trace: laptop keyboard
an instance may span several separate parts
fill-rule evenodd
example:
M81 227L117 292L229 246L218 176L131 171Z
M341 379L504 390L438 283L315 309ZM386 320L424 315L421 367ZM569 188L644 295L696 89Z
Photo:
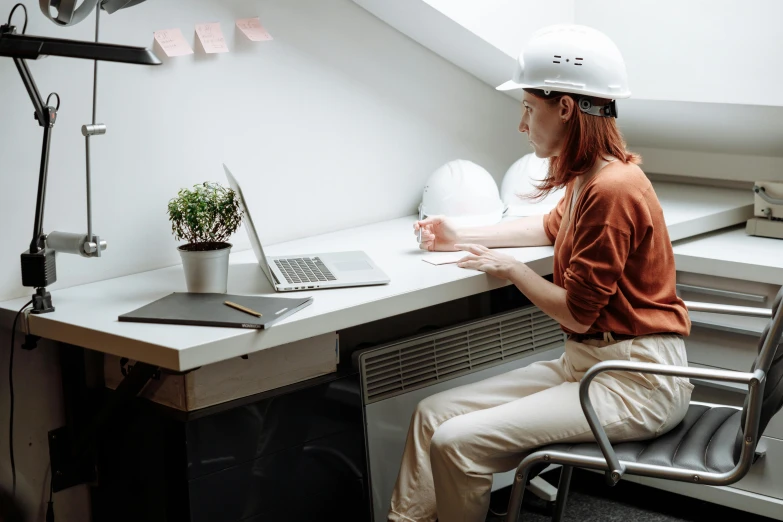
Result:
M289 283L322 282L333 281L337 279L328 269L318 257L312 258L300 258L274 259L275 263Z

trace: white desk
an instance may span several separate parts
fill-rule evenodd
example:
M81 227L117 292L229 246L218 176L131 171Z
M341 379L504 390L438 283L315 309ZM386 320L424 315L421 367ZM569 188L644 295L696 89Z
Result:
M714 232L697 237L683 240L674 244L674 251L677 269L697 273L780 285L783 281L783 240L746 235L743 226Z
M485 292L509 284L477 272L462 270L453 265L435 266L423 262L412 229L413 216L389 221L271 246L267 254L274 255L358 249L365 250L389 275L392 283L383 286L312 291L314 304L265 331L117 322L117 316L171 293L186 290L181 265L51 292L56 312L28 318L30 334L179 371L220 362L258 351ZM117 431L111 447L123 457L108 451L105 457L114 464L103 467L104 478L114 473L132 482L146 480L150 469L161 464L150 455L183 455L194 451L194 462L212 462L210 469L194 470L183 464L176 468L177 486L191 496L184 498L160 498L180 513L193 508L187 498L204 500L199 506L212 505L209 500L223 484L243 484L258 492L270 487L259 478L287 473L290 467L286 459L280 460L262 451L267 445L257 443L284 437L286 446L303 443L284 430L276 434L275 426L292 427L294 418L316 423L319 414L340 402L339 411L344 412L345 389L350 391L359 377L337 373L269 399L257 396L245 407L241 400L203 412L176 423L177 437L157 436L170 422L149 411L136 421L146 429ZM752 214L752 194L740 191L666 183L655 184L673 241L742 223ZM250 251L232 253L228 289L229 293L274 295ZM331 438L357 453L357 464L364 454L363 416L359 408ZM542 276L552 273L552 247L515 249L511 252ZM149 378L137 364L123 383L129 383L123 394L111 394L116 399L135 396ZM27 301L26 297L0 303L0 324L9 327L16 311ZM298 408L280 407L273 419L257 413L256 404L289 404L284 397L291 398ZM242 454L238 461L219 465L210 448L223 447L227 455ZM240 487L223 491L235 506L247 500ZM248 435L241 441L220 434L224 422L233 427L241 420L242 430L228 430L234 435ZM88 434L90 426L75 425L69 427ZM122 494L124 487L117 485L106 494ZM180 434L184 425L190 435L184 440ZM290 458L296 458L302 448L291 450ZM295 483L293 474L285 484ZM111 406L101 409L111 413Z
M499 288L508 284L478 272L464 270L452 265L433 266L420 260L426 253L419 250L412 230L413 216L269 246L267 255L277 255L359 249L367 252L390 276L391 282L382 286L312 291L313 304L265 331L118 322L116 317L175 291L186 291L181 265L59 290L51 291L56 312L29 316L29 332L38 336L132 359L174 370L183 371L261 350ZM669 183L655 183L655 189L663 206L672 241L743 222L752 214L752 195L743 191ZM274 295L271 287L257 265L251 250L231 254L228 293ZM508 250L540 275L551 274L553 250L550 246ZM9 325L13 315L29 298L21 298L0 303L0 320Z

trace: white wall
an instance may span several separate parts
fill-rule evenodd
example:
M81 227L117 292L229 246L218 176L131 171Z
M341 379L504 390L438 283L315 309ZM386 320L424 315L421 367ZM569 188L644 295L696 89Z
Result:
M574 23L576 0L551 0L544 2L528 0L422 0L501 50L508 55L515 58L535 30L547 25L562 23Z
M102 259L86 259L69 255L58 256L58 281L51 289L179 263L165 213L166 203L181 187L208 179L222 181L223 142L226 136L242 135L251 145L258 188L271 203L259 220L271 220L285 213L306 212L292 221L275 219L276 241L414 213L423 181L439 165L458 156L474 160L499 177L511 163L526 151L516 129L519 112L517 104L386 26L348 0L190 1L186 11L176 0L157 0L102 18L104 40L135 45L151 45L153 29L180 27L193 44L193 24L204 20L221 21L232 52L220 56L199 54L173 59L156 68L103 62L100 66L98 119L109 127L107 135L93 139L93 229L110 244ZM0 300L29 293L20 284L19 254L27 248L32 234L41 131L31 118L32 108L11 61L1 59L0 107L3 191L0 195L0 222L5 223L4 248L0 254ZM29 64L42 92L59 91L63 101L52 144L45 231L85 231L84 146L79 127L90 120L91 62L52 57ZM92 37L91 21L69 29L57 28L32 8L28 32L84 39ZM276 40L253 45L235 34L233 20L258 14ZM234 236L238 249L247 247L245 233Z
M634 98L641 99L777 106L783 105L779 87L783 81L783 69L777 61L783 45L783 3L778 0L751 0L743 2L732 0L633 0L578 0L575 4L575 21L603 31L618 45L625 59Z
M507 167L529 149L517 131L519 104L381 22L349 0L188 0L186 10L181 0L152 0L130 10L101 16L103 41L150 46L154 30L179 27L193 46L193 27L196 22L220 21L232 52L217 56L196 55L166 60L158 68L106 63L100 64L98 121L108 125L108 134L93 139L93 227L110 245L100 260L58 255L58 281L51 290L180 263L166 215L166 203L180 188L206 180L225 181L220 164L225 160L247 180L260 209L257 221L274 225L270 239L274 242L414 214L425 178L440 164L458 157L478 162L500 179ZM41 137L29 100L11 60L0 59L0 219L3 247L0 251L0 300L29 294L21 284L19 257L31 240ZM92 62L50 57L29 64L43 96L56 89L63 101L53 135L44 231L85 232L84 145L80 129L91 117ZM16 440L19 481L36 506L48 486L46 432L63 424L55 348L45 343L35 352L16 351ZM57 28L37 11L36 2L26 1L31 16L27 33L88 40L94 35L92 18L72 28ZM89 521L88 491L83 485L54 495L58 522ZM259 16L275 40L254 45L235 33L235 18ZM0 331L0 375L7 375L8 331ZM8 390L0 378L0 427L8 417ZM7 430L0 428L0 470L7 465ZM242 229L233 239L236 249L249 248ZM0 0L0 17L4 20L15 0Z
M760 180L783 180L783 103L779 86L783 81L783 68L775 63L775 55L783 46L783 3L777 0L753 0L746 2L731 0L692 0L685 2L674 0L639 0L632 2L617 0L579 0L575 5L575 21L602 30L617 44L623 54L628 70L633 99L620 102L620 125L630 145L643 154L645 170L655 173L749 182Z
M675 0L560 0L552 2L531 2L519 0L394 0L353 0L394 27L493 87L510 78L515 57L535 29L552 23L576 23L592 26L608 34L617 44L626 60L633 99L618 101L620 127L631 149L645 153L643 167L647 173L750 183L757 180L783 180L783 126L779 124L783 106L778 87L783 81L783 69L775 64L775 52L783 47L783 33L780 29L783 5L779 0L753 0L749 2L694 0L686 2ZM521 99L521 91L510 91L509 97Z
M574 16L574 0L552 0L545 2L509 0L408 0L353 0L383 21L432 51L493 87L508 80L514 69L517 55L522 45L538 27L555 23L572 23Z
M31 516L30 522L43 521L49 496L49 479L48 432L64 426L65 419L58 354L54 343L41 341L35 351L22 351L19 346L21 341L17 335L14 363L15 413L14 418L14 448L17 477L17 498ZM0 328L0 416L0 482L6 490L11 491L11 476L8 439L9 399L7 378L8 374L10 329ZM58 522L90 522L90 501L88 485L79 485L53 494L55 518Z
M783 4L778 0L753 0L746 2L731 0L634 0L561 0L546 2L517 0L420 0L467 29L509 56L516 57L534 30L546 25L558 23L574 23L587 25L603 31L617 44L625 58L634 99L782 106L783 101L775 88L783 82L783 68L776 63L775 52L783 47L783 32L780 27L783 16Z

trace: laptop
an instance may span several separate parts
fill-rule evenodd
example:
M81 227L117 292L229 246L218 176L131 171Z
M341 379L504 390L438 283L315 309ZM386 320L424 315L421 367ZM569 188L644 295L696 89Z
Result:
M390 279L372 260L367 254L361 251L355 251L279 256L266 256L239 184L226 165L222 164L230 186L238 194L239 203L245 215L244 221L254 253L262 270L276 291L281 292L315 289L378 285L389 283Z

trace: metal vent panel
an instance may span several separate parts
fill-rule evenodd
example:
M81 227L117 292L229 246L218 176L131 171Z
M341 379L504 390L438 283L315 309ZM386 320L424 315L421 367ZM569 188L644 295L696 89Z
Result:
M556 348L564 344L565 336L558 323L533 305L510 312L451 328L429 333L423 336L370 349L359 356L364 398L366 404L386 399L417 389L520 358L528 356L533 353Z

